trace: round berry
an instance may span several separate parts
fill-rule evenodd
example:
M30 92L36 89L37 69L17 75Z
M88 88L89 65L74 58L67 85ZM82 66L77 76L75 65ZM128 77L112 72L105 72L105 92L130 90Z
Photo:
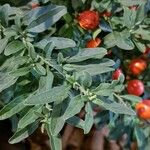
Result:
M113 72L112 77L113 80L118 80L118 79L121 75L122 74L122 70L121 69L117 69Z
M150 100L142 100L142 101L136 104L136 108L137 114L141 119L150 119Z
M144 86L143 82L137 79L133 79L135 80L130 80L127 85L127 89L128 93L134 95L139 96L143 94L144 90Z
M140 58L135 58L137 59L134 59L130 62L129 67L129 69L133 75L139 75L147 68L147 64L146 61Z
M100 21L98 13L95 11L88 10L86 11L82 11L84 12L80 13L77 19L79 23L79 24L81 27L82 28L86 30L92 30L96 28L97 28L97 27L99 24L99 19Z
M101 39L100 38L96 38L96 39L89 40L86 44L86 47L89 48L94 48L98 47L101 43Z

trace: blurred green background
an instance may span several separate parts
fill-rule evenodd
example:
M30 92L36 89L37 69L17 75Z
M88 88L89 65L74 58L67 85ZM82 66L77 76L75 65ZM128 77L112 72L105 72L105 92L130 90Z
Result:
M17 5L23 5L29 2L30 1L32 0L0 0L0 5L2 5L8 3L11 5L19 6Z

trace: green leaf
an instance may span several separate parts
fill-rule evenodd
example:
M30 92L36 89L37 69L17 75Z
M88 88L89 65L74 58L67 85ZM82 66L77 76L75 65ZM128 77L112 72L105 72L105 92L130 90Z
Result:
M102 31L107 32L112 32L112 29L110 25L105 19L101 19L100 24L99 26Z
M36 66L34 68L37 72L39 75L46 75L46 70L40 63L36 63Z
M132 29L135 25L136 21L136 17L137 11L134 11L128 8L129 7L124 7L123 21L123 25L124 25L130 29Z
M134 103L142 101L142 98L134 95L120 95L120 97L126 100L133 102L136 102Z
M114 125L116 126L114 127L110 130L109 137L110 140L116 140L123 136L124 134L129 132L130 134L131 130L130 132L131 128L129 126L125 126L123 122L120 122Z
M92 84L92 78L88 72L82 72L84 73L80 76L79 77L79 82L82 86L86 87L90 87Z
M108 101L103 101L99 99L96 99L92 101L93 103L103 107L107 110L108 110L117 114L121 114L132 115L136 115L136 114L130 107L125 105L126 104L118 103L114 101L106 100Z
M85 116L84 129L84 134L85 134L89 133L93 125L94 120L93 115L93 111L90 103L88 102L85 107L86 115Z
M29 43L31 42L24 41L25 44L27 49L28 49L29 56L34 60L37 58L37 52L36 54L35 49L33 45L34 44Z
M53 82L54 78L54 76L52 72L48 69L47 71L47 75L46 76L42 76L40 77L39 86L39 92L44 91L50 90L52 87Z
M46 125L46 130L48 134L48 135L50 138L50 145L53 150L62 150L62 144L60 136L52 136L51 133L49 126L50 127L49 125Z
M9 14L9 10L11 10L11 8L9 4L4 4L6 5L1 6L0 13L0 22L1 22L3 26L8 26Z
M76 55L68 59L67 62L74 63L72 62L77 62L84 61L88 59L95 58L96 59L100 59L104 57L107 53L107 50L103 48L86 48L84 49L83 49Z
M92 3L93 7L97 9L101 12L107 9L111 6L112 1L108 0L100 0L102 1L93 0Z
M9 87L15 83L16 83L16 82L18 78L16 77L11 76L7 74L3 74L1 79L1 76L0 79L0 92L1 92Z
M139 5L137 10L136 13L136 21L135 19L136 25L138 25L146 18L145 9L145 3L140 5Z
M104 42L104 43L108 49L109 48L114 47L115 45L124 50L130 50L134 49L134 45L132 41L131 41L129 37L130 35L128 31L127 30L123 30L125 31L119 32L115 31L111 33L106 36L105 35Z
M133 29L134 26L139 24L144 20L145 16L145 5L140 5L136 11L132 11L134 10L127 8L129 7L124 7L124 8L123 23L122 21L123 25L124 25L130 29Z
M24 56L17 55L19 56L15 57L11 57L7 59L6 60L3 64L4 65L0 66L0 71L2 72L6 72L4 73L9 74L9 72L13 70L18 68L18 66L22 65L27 62L28 62L28 57Z
M46 58L49 59L51 58L51 55L54 48L55 48L54 43L49 43L43 48L46 53ZM37 47L38 47L38 46L37 45Z
M65 121L67 122L67 123L78 128L79 128L83 129L84 127L84 121L78 117L76 116L74 116Z
M50 121L49 125L50 123L50 131L52 135L53 136L59 135L58 134L62 129L65 123L65 121L63 117L62 116L62 111L63 107L62 103L58 103L58 104L54 106L51 116Z
M44 31L48 29L54 24L64 15L67 13L66 7L65 6L49 5L47 6L39 7L39 8L31 10L24 18L24 22L27 26L28 24L27 30L28 32L32 32L39 33Z
M150 38L150 32L147 27L147 29L145 29L140 27L140 28L137 29L131 32L134 34L136 34L140 35L143 40L149 40ZM140 41L139 40L139 42L140 42ZM135 42L135 44L136 44L136 43Z
M95 39L98 35L99 33L100 35L101 30L102 32L101 28L99 28L95 31L94 31L93 35L93 39Z
M120 32L114 32L114 37L116 41L116 45L120 48L124 50L130 50L134 49L134 45L132 41L130 40L128 32L125 30L124 31L119 33Z
M116 0L123 5L128 6L129 6L137 5L142 4L146 2L142 0L131 0L133 1L129 0Z
M15 114L19 112L24 108L27 106L24 105L24 101L26 97L26 95L22 95L17 97L16 98L6 105L0 110L0 120L3 120L9 118Z
M34 123L30 125L25 128L18 131L9 139L9 143L12 144L14 144L22 141L33 133L38 127L38 123L36 122L34 122Z
M108 48L114 47L116 44L116 40L113 33L111 33L107 34L104 38L104 45Z
M84 102L81 96L82 95L78 95L72 98L71 99L68 105L68 107L67 107L63 116L64 120L66 120L72 117L81 111L82 107L84 106Z
M146 47L145 43L141 43L141 42L135 39L134 42L136 46L139 50L140 51L143 53L145 52Z
M10 75L14 77L18 77L23 76L29 73L31 68L32 67L22 67L24 68L20 68L16 70L9 72Z
M114 88L109 85L111 84L107 83L101 83L96 89L92 90L93 93L97 95L104 96L108 96L114 92Z
M110 84L111 83L101 83L99 86L92 90L93 93L97 95L104 96L109 96L113 93L119 93L124 89L124 85L119 83L118 81L114 81Z
M0 92L6 89L12 85L17 81L18 77L16 77L12 75L10 75L10 73L12 70L16 70L20 65L22 65L28 61L28 57L18 56L17 57L13 57L6 59L6 61L2 64L4 65L0 66Z
M17 31L13 30L15 29L10 28L6 28L4 31L4 35L9 39L10 38L18 35Z
M97 64L84 65L80 65L68 64L64 65L64 69L69 72L71 72L75 71L82 75L84 73L82 72L87 72L92 76L108 72L113 71L114 69L110 67L114 65L114 61L110 60L103 63Z
M146 146L144 145L147 145L147 142L145 141L147 141L142 128L136 127L134 129L134 134L135 134L138 145L138 148L142 149Z
M8 42L8 39L6 38L2 39L0 39L0 55L2 53L6 46Z
M47 61L50 63L48 65L53 68L57 71L58 71L58 73L62 75L63 76L64 76L63 69L61 65L56 62L58 61L52 60Z
M42 112L42 107L40 106L36 106L32 108L19 120L18 125L18 129L22 129L29 125L30 124L34 122L38 119L38 117L35 113L35 112L40 113Z
M20 51L25 48L24 44L20 41L13 41L7 45L4 52L5 55L8 56L17 52Z
M53 46L57 49L63 49L73 47L77 46L76 45L76 43L72 40L67 38L59 37L50 37L46 38L42 40L35 44L35 46L41 49L43 49L48 45L46 44L53 43Z
M62 85L63 86L58 86L48 90L47 91L39 92L35 94L30 95L25 101L25 104L28 105L33 105L42 104L49 103L55 101L61 101L68 97L68 92L70 88L70 87Z

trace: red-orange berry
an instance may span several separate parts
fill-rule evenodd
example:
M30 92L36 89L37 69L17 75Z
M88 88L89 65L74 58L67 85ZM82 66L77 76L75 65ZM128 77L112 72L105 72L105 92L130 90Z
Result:
M82 28L86 30L92 30L96 28L97 28L98 24L99 26L99 21L100 21L98 13L95 11L88 10L86 11L82 11L84 12L80 13L77 19L79 23L79 24L81 27Z
M147 68L147 64L146 61L140 58L138 58L131 60L131 61L129 65L129 69L133 75L139 75Z
M133 79L135 80L130 80L127 85L127 89L128 93L134 95L139 96L143 94L144 92L144 86L143 82L137 79Z
M96 39L92 39L87 42L86 45L87 48L94 48L98 47L101 43L101 39L99 38L94 38Z
M136 107L137 115L142 119L150 119L150 100L142 100L141 102L137 103L135 109Z
M118 79L121 75L122 74L122 70L121 69L117 69L113 72L112 77L113 80L118 80Z

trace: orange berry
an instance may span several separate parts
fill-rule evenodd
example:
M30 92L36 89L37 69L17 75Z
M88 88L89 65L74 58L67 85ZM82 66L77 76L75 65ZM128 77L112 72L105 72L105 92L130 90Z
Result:
M147 68L147 64L146 61L140 58L138 58L131 60L131 61L129 65L129 69L132 73L134 75L139 75Z
M97 39L92 39L87 42L86 45L87 48L94 48L98 47L101 43L101 39L99 38L95 38Z
M136 109L138 116L142 119L150 119L150 100L144 100L136 104Z
M79 24L81 27L82 28L86 30L92 30L96 28L99 24L99 20L100 21L98 13L95 11L88 10L86 11L82 11L84 12L80 13L77 19L79 23Z

